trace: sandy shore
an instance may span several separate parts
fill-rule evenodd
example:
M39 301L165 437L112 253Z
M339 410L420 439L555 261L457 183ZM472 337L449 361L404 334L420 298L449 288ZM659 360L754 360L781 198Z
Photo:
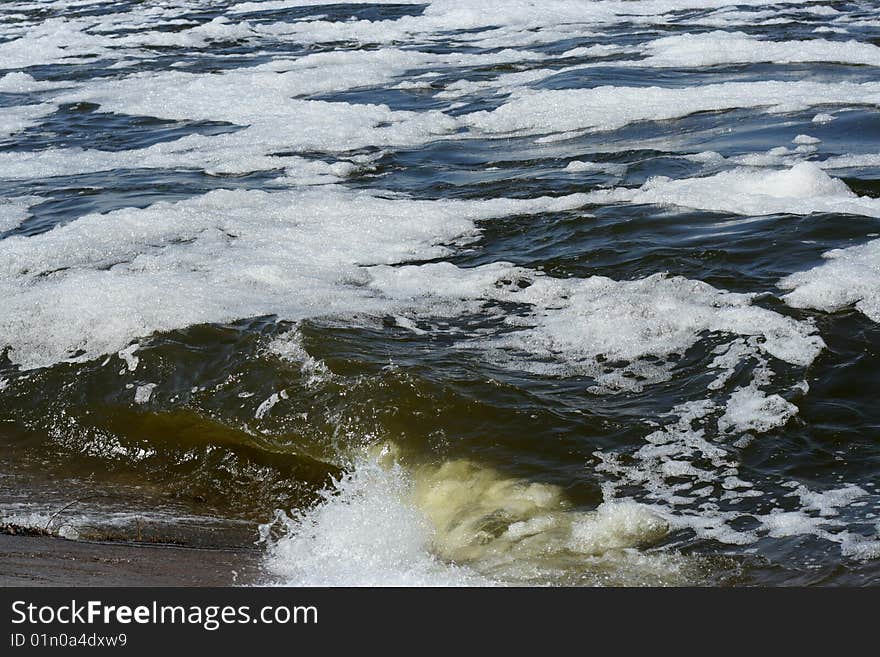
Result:
M0 586L223 586L261 582L260 552L256 550L235 550L186 548L173 546L75 541L52 537L0 535Z

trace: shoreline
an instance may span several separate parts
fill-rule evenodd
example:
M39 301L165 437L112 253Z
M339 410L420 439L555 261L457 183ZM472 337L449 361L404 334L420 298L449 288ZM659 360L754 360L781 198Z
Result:
M257 585L266 581L261 565L261 551L256 549L216 549L185 547L163 544L115 543L72 540L56 537L0 534L0 586L73 586L77 587L124 586L195 587Z

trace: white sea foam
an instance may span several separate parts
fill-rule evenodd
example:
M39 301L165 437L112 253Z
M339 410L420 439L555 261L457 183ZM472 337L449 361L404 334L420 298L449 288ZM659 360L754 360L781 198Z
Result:
M298 329L294 328L274 338L266 347L266 354L275 356L289 362L298 363L305 380L305 386L313 386L333 379L333 374L324 362L311 356L304 347L302 334Z
M880 167L880 153L863 153L861 154L853 154L830 157L816 164L826 169L838 169L862 167Z
M551 69L501 74L496 80L452 82L440 95L453 96L491 87L516 95L508 104L489 112L479 112L456 119L438 111L418 112L393 111L384 106L308 101L307 96L362 87L386 85L408 72L539 60L547 56L519 49L467 54L440 54L392 48L313 53L296 59L276 59L266 64L212 74L196 74L179 71L138 73L125 78L94 81L55 97L52 102L95 102L104 111L182 120L223 121L246 127L238 133L211 137L194 136L141 150L110 153L70 150L33 153L5 153L0 166L16 179L70 170L106 170L142 160L150 167L197 167L212 173L239 173L296 165L294 156L278 157L278 150L336 152L371 146L406 146L455 135L461 125L487 133L523 132L533 134L609 129L637 121L675 118L699 111L759 107L772 111L798 110L815 104L847 102L877 104L877 84L786 82L727 83L690 89L606 87L566 91L517 92L518 86L556 73ZM483 10L434 3L425 16L401 18L414 21L482 20ZM35 124L56 106L49 104L20 107L7 117L0 131L11 133ZM517 11L502 13L518 31L545 12ZM571 50L592 56L617 53L614 46L597 45ZM11 87L34 85L24 72L6 75ZM324 173L292 174L291 182L317 180ZM126 24L133 16L107 18L102 25ZM614 17L620 8L605 2L601 14ZM639 5L646 11L668 11L673 5ZM76 29L64 22L54 36ZM122 41L112 47L127 52ZM215 29L228 24L217 19ZM97 45L92 54L104 53Z
M599 171L619 176L625 174L627 168L626 164L602 162L594 162L577 160L573 160L567 164L563 170L571 173L594 172Z
M121 350L138 337L195 324L272 314L289 320L359 312L383 314L402 301L380 298L366 285L371 279L364 267L446 255L454 241L471 239L477 234L476 220L573 208L585 203L585 195L524 200L438 201L389 200L328 185L319 192L306 190L274 193L219 190L190 200L87 216L38 236L8 238L0 242L0 289L5 300L0 315L0 344L11 347L9 358L25 367L40 367L68 359L81 360Z
M864 489L856 485L848 484L840 488L823 491L812 491L803 485L793 482L793 494L799 497L804 511L815 511L824 517L834 517L840 515L840 508L848 505L855 501L869 495Z
M844 554L856 558L872 558L874 547L869 540L853 535L838 517L869 494L860 487L850 484L832 490L818 491L797 482L790 482L791 492L786 497L798 497L801 503L796 510L784 510L778 500L772 500L768 510L760 512L740 506L750 497L770 501L760 482L748 480L741 469L739 452L764 432L781 429L798 411L797 407L777 394L768 394L766 388L772 383L773 373L755 338L737 340L715 350L719 354L710 367L722 369L722 373L708 388L719 396L685 402L672 409L661 428L647 435L642 446L625 458L615 452L595 452L599 462L597 469L610 477L604 488L606 499L626 500L634 486L643 492L639 498L667 520L672 528L692 530L697 536L735 545L750 545L765 537L782 538L809 534L838 544ZM750 384L724 392L735 368L750 364L752 369ZM741 521L746 519L753 528L745 530ZM797 384L791 391L802 390Z
M639 553L632 548L649 545L665 537L669 527L663 518L636 503L604 504L594 511L573 510L559 488L503 475L493 469L462 460L406 469L398 463L387 464L387 457L363 459L329 491L315 508L290 517L280 514L275 525L284 531L279 539L271 541L266 566L285 585L450 586L534 583L589 584L658 584L683 583L694 577L685 559L671 555Z
M173 118L212 120L227 120L244 126L260 119L260 112L282 112L288 99L384 85L413 69L496 64L542 58L539 54L520 51L504 51L479 55L457 54L444 55L394 48L383 48L375 50L344 50L316 53L293 59L276 59L258 66L228 70L218 74L202 74L174 71L135 74L125 78L94 83L84 89L61 96L61 102L89 101L99 103L109 111Z
M227 122L246 127L237 139L263 145L263 153L270 153L282 146L296 151L348 151L370 146L420 144L453 130L457 124L455 120L438 111L417 112L392 110L384 105L362 105L291 99L283 88L258 88L247 94L227 80L215 83L198 75L187 81L138 75L121 80L91 86L86 90L68 94L58 99L64 102L96 102L106 111L171 119ZM258 80L243 76L247 87Z
M110 40L105 37L87 33L84 29L94 23L94 21L67 20L62 18L49 18L41 23L31 26L23 36L0 44L0 67L7 69L19 69L31 66L62 62L82 62L84 56L106 53Z
M430 551L431 529L425 516L408 501L408 482L399 467L388 471L377 465L363 464L339 482L333 491L327 493L323 503L312 510L289 517L278 516L287 534L271 545L266 566L283 584L299 586L417 586L485 585L492 583L467 569L443 563Z
M13 229L20 225L29 215L29 209L34 205L44 200L40 197L30 196L24 196L22 197L14 197L0 198L0 232L8 231Z
M310 43L351 42L387 44L429 39L441 32L458 33L454 38L483 47L502 47L525 46L556 41L588 34L598 26L634 21L644 24L664 24L669 20L667 14L684 9L709 9L729 6L729 0L645 0L633 1L611 0L575 4L564 0L549 0L540 4L502 0L432 0L421 14L389 20L362 20L340 21L318 20L270 25L276 32L295 36L299 40ZM759 0L743 0L739 6L760 6L765 4ZM256 8L251 4L248 10Z
M827 104L853 104L880 105L880 83L837 83L760 81L756 82L732 82L680 88L603 86L587 89L524 91L497 109L472 113L462 118L463 123L480 132L491 134L539 134L580 130L613 130L638 121L653 121L679 118L698 112L748 108L757 108L767 112L791 112Z
M117 48L126 46L137 47L150 46L200 48L216 42L236 42L246 40L257 36L255 32L247 22L234 23L224 16L219 16L203 24L187 29L175 31L144 31L113 38L113 46Z
M264 418L272 409L276 405L283 399L288 397L287 392L283 390L279 392L271 395L259 405L255 412L254 417L259 420Z
M802 143L796 147L777 146L765 151L725 157L715 151L706 151L683 155L685 159L703 164L710 168L716 168L723 165L740 165L750 167L791 167L807 161L813 166L826 170L835 170L851 168L871 168L880 166L880 153L856 153L844 155L831 156L821 160L811 159L818 149L811 143Z
M671 528L690 530L700 537L734 545L750 545L766 537L777 538L810 535L839 545L843 555L858 559L874 559L879 553L877 540L852 533L839 517L846 508L851 515L855 505L869 494L861 488L850 483L838 489L819 491L792 481L793 492L787 497L798 497L802 503L796 510L786 510L776 503L764 512L737 508L748 498L768 498L758 483L744 479L740 468L738 450L753 440L753 434L782 426L797 408L781 399L767 403L771 398L760 392L754 380L750 387L735 391L726 407L708 400L687 402L673 409L671 415L679 419L645 437L645 444L626 460L613 452L595 452L599 461L598 470L610 476L605 488L606 499L629 500L620 490L631 490L634 486L645 492L643 502L656 513L665 518ZM728 443L710 439L711 420L723 411L719 427L736 434L748 430L741 439ZM742 519L750 520L751 529L742 529Z
M290 8L312 6L323 6L336 4L330 0L262 0L258 2L243 2L232 5L229 9L230 14L273 11ZM430 0L346 0L346 4L370 4L380 5L387 4L402 5L413 4L417 5L426 4Z
M140 385L135 389L134 402L138 404L144 404L148 402L152 396L153 390L157 387L157 383L149 383Z
M748 386L739 388L730 395L724 414L718 419L718 426L721 431L736 431L741 433L746 431L765 432L775 427L782 426L799 411L797 407L776 394L769 395L763 392L757 385L753 384Z
M528 310L521 314L506 314L503 322L516 329L479 344L497 361L510 366L558 376L587 375L594 377L602 390L639 389L644 383L668 379L672 364L655 360L683 354L707 332L740 336L759 336L758 349L781 360L801 366L809 365L825 345L812 326L753 305L753 295L730 293L701 282L659 274L632 281L617 281L599 276L582 279L558 279L501 263L464 270L447 263L417 266L371 268L369 284L395 299L410 299L415 312L442 312L441 299L449 306L500 301L524 304ZM612 368L605 363L624 362Z
M52 89L65 86L66 83L46 81L39 81L35 79L30 75L21 71L17 71L6 74L0 77L0 92L7 93L23 94Z
M121 349L117 354L119 358L123 360L126 366L126 370L133 373L137 368L140 362L140 358L135 354L141 346L137 343L133 343L124 349Z
M4 107L0 113L0 139L13 135L26 129L40 124L42 119L54 112L58 108L51 104L35 104L33 105L24 105L8 107Z
M623 46L596 42L614 24L718 26L786 23L797 11L860 25L828 7L793 2L771 7L759 0L661 0L533 3L436 0L414 15L388 20L330 20L314 13L301 20L279 11L272 22L231 17L323 3L315 0L235 4L224 16L197 25L193 1L83 18L22 19L2 26L0 68L106 60L110 76L72 84L41 81L18 69L0 78L0 90L44 102L3 108L0 136L13 136L40 123L62 103L97 102L100 111L184 121L222 121L238 131L216 135L193 135L139 149L115 151L69 148L0 152L0 178L23 180L132 168L198 169L214 175L276 170L291 192L218 191L186 201L87 216L43 234L0 241L0 349L24 369L118 352L127 372L138 368L137 340L157 331L265 314L292 321L319 316L390 315L398 325L423 336L431 317L480 313L501 328L460 334L460 347L479 350L501 365L553 376L587 375L597 380L592 392L630 390L671 378L675 360L708 336L715 342L706 397L677 405L633 454L599 453L600 471L609 476L605 504L589 511L571 508L559 488L515 478L466 460L408 468L364 459L313 509L280 521L287 533L271 547L269 566L285 584L674 583L690 582L685 559L637 551L678 528L734 545L809 533L837 543L845 556L876 558L879 542L848 529L846 515L870 495L853 484L820 492L794 483L800 508L751 515L758 528L741 530L736 505L767 493L741 471L738 449L764 432L780 430L797 415L798 384L785 389L772 384L774 365L805 369L825 346L814 325L762 308L756 295L734 294L694 280L659 274L635 280L561 279L503 262L466 269L448 263L396 266L412 260L441 258L479 236L479 221L519 214L569 211L590 203L650 203L753 216L831 212L880 217L878 200L857 195L822 169L878 166L877 154L842 155L811 163L819 139L798 134L794 146L727 158L711 151L688 157L709 167L746 166L699 178L653 178L637 189L616 188L552 199L418 202L399 195L355 193L336 184L369 167L377 156L352 155L349 150L418 146L433 140L528 135L542 148L587 133L710 111L793 112L826 105L880 105L880 83L782 81L732 82L686 87L598 87L589 89L535 90L552 76L582 72L614 56L614 66L699 67L757 62L826 62L878 66L880 48L873 44L819 39L771 41L739 33L682 34ZM789 306L835 311L851 305L880 322L880 240L827 254L828 263L782 280ZM208 73L189 73L183 55L165 71L127 72L159 46L183 52L235 41L257 48L292 43L330 50ZM387 106L317 100L326 94L374 88L432 93L432 111L396 111ZM289 360L315 387L333 377L325 364L309 355L296 328L267 343L262 355ZM17 197L0 202L0 230L17 227L38 197ZM464 95L510 95L499 108L452 117ZM573 160L563 171L626 174L626 165ZM269 416L287 393L278 389L257 406L257 420ZM132 384L135 403L148 403L157 384ZM86 6L82 2L21 5L18 10ZM634 486L646 493L647 507L626 496ZM835 117L824 112L814 116L815 130ZM565 41L567 50L554 57L547 46ZM667 137L642 144L665 148ZM109 453L131 456L116 444ZM452 44L451 54L433 46Z
M852 305L873 321L880 322L880 240L874 240L862 245L829 251L823 255L827 262L809 270L792 274L781 280L778 285L785 290L792 290L782 298L788 305L798 308L810 308L833 313Z
M121 151L76 148L0 153L0 179L38 179L57 176L67 176L122 169L200 169L212 175L239 174L276 169L284 173L284 183L303 185L334 183L359 170L360 166L350 161L327 162L290 155L269 155L274 148L273 143L254 141L250 133L241 132L214 136L191 135L171 142L163 142L146 148Z
M439 112L395 112L385 106L290 100L323 93L386 84L412 68L488 65L539 57L531 53L504 51L482 55L455 54L441 55L389 48L373 51L345 51L318 53L292 60L274 60L267 64L215 74L194 74L177 71L137 74L124 78L94 82L56 97L54 103L96 102L103 111L181 120L222 121L246 127L236 133L211 136L193 135L141 149L108 152L88 149L51 149L46 151L2 153L0 175L9 178L28 178L135 167L160 168L201 168L211 173L241 173L276 168L288 168L288 182L323 182L344 177L324 163L277 155L277 151L346 151L369 146L418 144L451 132L458 126L455 120ZM0 125L0 130L19 131L56 108L53 104L20 107L6 116L9 126Z
M642 187L635 189L618 188L593 192L590 196L598 202L624 202L680 206L743 215L835 213L880 217L880 199L856 196L844 182L825 173L817 163L800 162L789 169L771 172L754 169L736 169L704 177L675 180L663 176L650 179Z
M109 59L152 58L155 54L149 50L154 46L200 48L218 41L235 41L257 36L246 22L231 22L228 18L221 16L197 25L184 18L188 11L198 7L198 2L184 2L163 6L141 7L129 12L110 13L81 17L53 17L35 21L25 19L16 25L4 24L5 35L12 38L0 44L0 68L17 69L49 64L76 64L86 62L96 56ZM39 12L46 11L48 3L40 3Z
M755 62L771 62L777 64L808 62L835 62L859 65L880 66L880 46L856 41L839 42L820 39L775 41L761 39L739 32L714 31L700 34L680 34L650 41L642 47L647 57L635 61L615 62L615 66L681 67L688 68Z

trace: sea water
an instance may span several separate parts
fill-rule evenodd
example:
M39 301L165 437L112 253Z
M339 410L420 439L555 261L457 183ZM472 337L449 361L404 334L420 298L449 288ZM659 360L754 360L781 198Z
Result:
M880 582L880 406L880 18L874 1L640 0L423 0L410 2L45 0L0 5L0 522L80 538L261 547L268 582L313 585L708 585L867 584Z

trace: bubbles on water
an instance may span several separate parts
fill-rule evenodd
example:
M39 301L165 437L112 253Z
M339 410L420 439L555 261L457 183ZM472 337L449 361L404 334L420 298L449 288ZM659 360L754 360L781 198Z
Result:
M875 491L835 473L837 483L796 481L779 493L785 467L761 477L744 456L749 448L798 434L825 358L838 357L834 319L820 315L853 308L879 322L876 242L814 247L828 262L803 264L808 242L825 240L818 215L880 217L872 186L838 172L880 163L846 134L866 134L880 101L878 46L864 40L871 23L851 8L743 0L734 7L713 0L525 3L436 0L384 11L281 0L214 7L194 0L168 5L47 2L21 15L0 8L0 83L3 198L0 202L0 386L12 421L49 434L50 448L142 476L160 452L178 459L182 491L198 477L237 500L278 501L277 490L335 469L309 461L309 448L353 467L316 504L278 518L269 564L283 582L337 584L700 583L698 560L675 551L714 542L733 547L805 535L836 544L845 558L876 559ZM602 505L574 506L560 486L508 474L471 458L446 457L458 424L433 419L424 434L402 437L406 414L425 416L489 376L501 380L494 420L520 402L553 441L563 425L576 449L608 439L588 432L592 421L628 427L581 469L605 485ZM203 345L182 339L178 330L262 316L277 327L251 351L217 333ZM404 464L350 454L391 437L431 454ZM753 245L722 233L690 235L688 212L724 214L712 227L751 223ZM333 358L333 340L347 330L369 358ZM83 217L69 199L115 194L120 196ZM410 348L409 357L370 376L396 340ZM312 354L304 325L323 319L321 357ZM780 216L790 231L763 235L755 219ZM111 428L81 397L101 398L117 421ZM31 215L60 186L57 214ZM699 266L682 241L711 241ZM165 174L186 172L197 183L181 193ZM430 365L434 395L409 371ZM580 434L567 417L577 412L586 418ZM167 131L143 137L159 119ZM663 206L659 221L641 206ZM105 355L108 375L93 370Z
M608 502L589 512L572 508L558 487L514 478L467 460L446 461L439 465L404 467L394 458L395 448L387 445L363 460L323 495L323 500L313 508L288 515L279 511L273 523L263 526L262 535L269 544L267 568L286 585L427 585L454 586L534 584L582 584L593 585L680 584L695 580L702 571L698 560L643 549L663 539L669 530L667 522L644 506L630 502Z

